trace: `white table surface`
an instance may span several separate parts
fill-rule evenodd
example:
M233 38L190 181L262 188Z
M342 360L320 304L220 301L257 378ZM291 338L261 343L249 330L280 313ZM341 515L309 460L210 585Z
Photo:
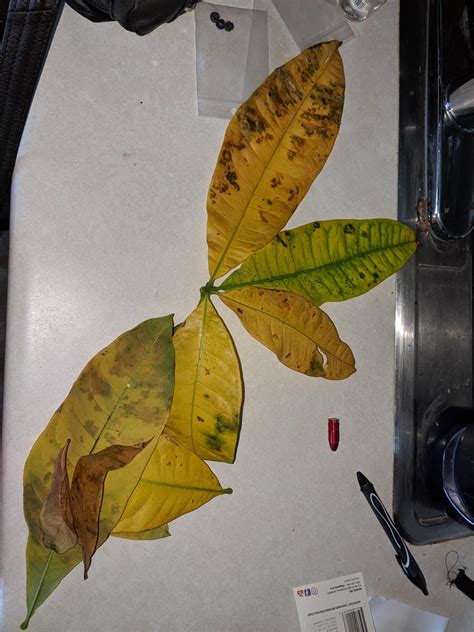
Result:
M32 444L88 359L120 333L148 318L173 312L180 323L198 302L198 288L206 282L205 215L206 192L226 124L223 120L196 117L193 14L140 39L115 25L92 25L66 7L32 108L16 168L13 193L4 431L2 451L2 548L4 587L3 630L16 631L24 616L26 526L22 514L22 467ZM391 506L394 385L394 280L390 279L372 292L349 302L326 306L356 356L358 372L345 382L316 381L286 369L265 349L247 335L231 312L219 304L240 352L246 387L244 421L236 464L215 464L213 469L234 494L216 499L171 525L172 537L158 542L135 542L111 538L97 553L87 583L77 567L33 617L29 629L42 632L255 631L298 631L298 622L291 587L362 570L369 591L451 617L450 632L474 630L472 601L446 586L444 559L448 549L456 548L467 565L474 569L473 539L414 549L427 578L431 595L426 598L405 579L382 532L358 490L354 472L360 468L375 484L386 505ZM292 226L323 218L396 217L398 110L398 2L391 0L365 23L355 26L356 38L342 48L348 88L341 133L326 167L291 221ZM341 417L341 446L335 454L327 448L327 417ZM277 24L272 26L272 65L281 62L289 49Z

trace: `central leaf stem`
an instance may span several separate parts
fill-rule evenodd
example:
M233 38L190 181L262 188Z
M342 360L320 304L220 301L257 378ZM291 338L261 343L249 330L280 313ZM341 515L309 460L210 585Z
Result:
M207 284L204 286L200 288L200 292L201 300L209 296L218 292L219 288L217 288L213 285L213 281L209 280Z

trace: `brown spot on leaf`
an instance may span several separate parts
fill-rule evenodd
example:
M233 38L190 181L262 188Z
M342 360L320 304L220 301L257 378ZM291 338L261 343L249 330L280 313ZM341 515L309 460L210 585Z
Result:
M328 129L324 127L316 127L315 132L316 130L316 134L322 138L328 138L334 135L333 134L330 129Z
M310 137L314 134L315 130L314 126L308 123L303 121L301 124L303 129L304 129L306 136Z
M299 148L303 146L306 142L302 137L296 135L292 135L290 138L291 143L294 147Z
M217 415L215 423L215 428L216 432L220 434L233 433L237 432L239 423L239 419L238 414L235 420L228 420L221 416Z
M95 437L100 429L98 427L93 420L86 420L83 425L86 430L91 436L91 437Z
M89 364L88 369L84 373L85 376L88 376L89 380L89 387L92 394L97 394L104 397L109 397L111 393L111 387L101 374L99 370L95 365Z
M232 187L238 191L240 190L240 186L237 182L237 173L234 171L228 171L225 176L228 181L231 185Z
M205 442L207 446L211 451L220 452L222 451L223 443L220 437L216 434L211 433L207 433L203 436L205 436Z

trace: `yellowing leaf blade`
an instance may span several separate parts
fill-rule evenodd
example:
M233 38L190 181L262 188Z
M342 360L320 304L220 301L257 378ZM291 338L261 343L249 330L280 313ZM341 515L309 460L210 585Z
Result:
M182 446L194 451L201 459L219 461L234 462L240 430L243 399L243 383L239 359L231 335L207 295L173 336L176 358L176 373L174 397L169 419L166 426L166 432L174 435Z
M340 340L335 327L328 315L315 305L292 293L258 288L247 288L219 294L224 303L234 311L250 334L274 352L282 363L292 369L310 376L336 380L347 378L355 371L355 363L353 355L348 345Z
M133 540L145 541L162 539L170 536L168 525L164 525L156 528L157 529L151 529L140 532L112 532L112 536L119 538Z
M330 301L341 301L363 294L380 283L403 266L417 249L416 237L412 230L404 224L388 219L372 219L368 220L334 220L314 222L281 233L273 241L250 257L222 283L221 289L227 291L247 287L259 287L289 291L305 298L317 306Z
M183 447L173 437L163 434L159 439L155 450L149 461L141 479L130 499L126 509L113 533L135 533L140 534L160 528L182 515L198 508L216 496L225 493L231 493L231 489L223 489L207 464L191 451Z
M307 192L313 181L323 167L332 149L339 129L343 106L344 88L344 72L337 42L327 42L309 48L280 68L276 69L238 110L229 124L210 186L207 205L208 217L207 233L209 269L212 279L218 278L239 264L251 254L269 242L285 225Z
M67 463L70 478L78 459L118 443L133 445L151 440L150 444L124 468L110 473L105 482L99 526L99 545L103 543L117 523L131 494L140 478L168 418L172 398L174 381L174 349L172 343L172 316L149 320L123 334L94 357L86 366L74 384L70 392L32 448L24 468L24 511L30 534L27 547L27 595L28 615L23 625L25 629L34 611L43 603L59 583L82 558L82 551L79 545L60 555L45 548L42 543L39 516L51 485L56 458L63 446L70 440Z

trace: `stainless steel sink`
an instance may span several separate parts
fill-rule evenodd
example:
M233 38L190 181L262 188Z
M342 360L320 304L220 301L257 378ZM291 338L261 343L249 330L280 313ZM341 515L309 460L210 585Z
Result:
M459 422L445 411L462 409L463 424L473 424L473 311L472 226L474 215L474 124L473 120L474 88L474 0L401 0L400 27L400 104L399 219L411 225L417 232L420 244L415 257L397 276L396 341L396 410L395 433L394 500L395 519L404 536L412 543L421 544L470 535L474 532L453 518L456 514L444 489L434 444L459 428Z

